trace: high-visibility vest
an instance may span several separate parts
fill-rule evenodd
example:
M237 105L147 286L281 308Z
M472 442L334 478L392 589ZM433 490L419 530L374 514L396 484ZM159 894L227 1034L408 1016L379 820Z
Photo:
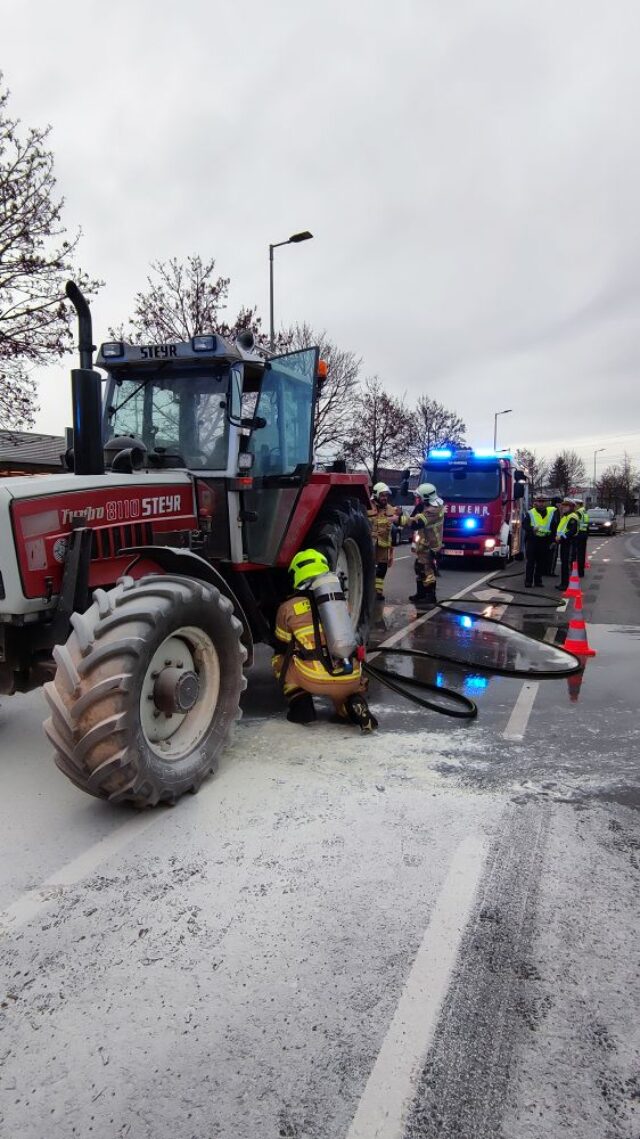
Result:
M589 520L589 515L586 509L583 506L582 508L578 508L577 512L579 519L579 524L580 532L585 532L588 530Z
M557 536L563 539L567 537L566 532L569 521L573 519L579 524L580 520L579 515L575 512L572 511L567 514L562 516L558 525L557 532Z
M535 536L544 537L549 535L555 512L554 507L547 507L544 515L535 508L531 508L528 513Z

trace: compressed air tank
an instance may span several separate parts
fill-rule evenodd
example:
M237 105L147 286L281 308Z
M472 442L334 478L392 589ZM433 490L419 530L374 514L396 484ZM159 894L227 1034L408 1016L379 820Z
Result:
M314 579L310 590L313 594L329 653L335 660L348 660L356 650L357 644L354 630L341 582L335 573L329 572Z

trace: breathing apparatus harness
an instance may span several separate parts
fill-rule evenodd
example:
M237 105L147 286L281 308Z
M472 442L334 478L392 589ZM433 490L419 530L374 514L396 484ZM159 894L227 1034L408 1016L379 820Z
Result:
M347 605L342 583L335 573L328 571L309 580L304 588L297 588L292 596L304 598L309 604L314 633L314 648L309 649L302 645L293 632L285 650L280 675L280 687L284 688L286 673L294 654L302 660L319 661L330 676L336 679L349 677L354 671L354 658L361 658L361 648L357 643Z
M398 694L418 705L454 718L471 719L478 716L478 705L463 694L452 689L401 675L391 670L366 662L361 666L367 674ZM560 646L554 645L554 650L567 658L567 667L556 670L505 668L477 663L473 664L474 672L481 672L492 675L526 679L560 679L572 676L582 671L584 666L578 657ZM370 651L382 654L434 660L468 668L470 662L440 652L386 647L382 644L370 646ZM446 612L468 617L505 628L506 624L497 618L488 617L454 605L456 598L435 601L434 606ZM526 609L558 609L558 599L543 594L535 602L509 601L510 606ZM435 693L451 703L452 707L419 696L407 689L407 685ZM523 591L501 586L490 579L489 585L493 590L519 596L530 596ZM528 634L513 629L521 636L539 645L540 641ZM513 573L502 576L501 581L520 576ZM488 604L477 600L471 604Z

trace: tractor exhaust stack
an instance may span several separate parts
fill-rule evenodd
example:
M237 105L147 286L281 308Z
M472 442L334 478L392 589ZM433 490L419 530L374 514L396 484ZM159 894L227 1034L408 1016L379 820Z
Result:
M92 367L94 346L92 342L92 322L88 302L74 282L67 281L65 293L73 305L78 315L80 368L71 370L73 426L73 468L76 475L100 475L105 473L102 432L101 376Z

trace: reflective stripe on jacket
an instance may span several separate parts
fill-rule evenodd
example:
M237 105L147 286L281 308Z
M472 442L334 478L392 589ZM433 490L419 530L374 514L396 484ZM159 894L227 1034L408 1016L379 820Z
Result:
M443 532L445 513L445 508L444 504L437 506L428 505L417 514L413 515L411 521L420 523L414 534L413 543L417 553L424 549L437 550L441 549L443 542Z
M537 537L545 537L550 535L552 525L555 513L555 507L547 507L544 515L533 506L528 512L533 532Z
M579 526L580 532L587 532L589 523L589 514L583 506L576 511L579 519Z
M396 515L396 510L388 504L383 508L374 507L367 511L372 537L375 545L384 548L390 548L392 545L392 525Z
M560 539L564 539L574 537L579 528L580 520L578 513L571 512L561 517L557 530L557 535ZM571 522L575 522L575 529L569 526ZM567 533L568 527L572 532Z

